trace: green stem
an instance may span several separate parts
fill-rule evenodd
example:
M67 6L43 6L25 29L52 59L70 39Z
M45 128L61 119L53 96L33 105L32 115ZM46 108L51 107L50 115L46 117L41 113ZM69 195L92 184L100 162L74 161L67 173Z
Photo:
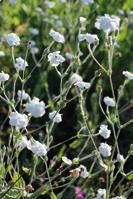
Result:
M86 121L86 118L83 106L83 97L81 93L80 94L80 107L83 120L84 121L84 125L85 125L90 136L90 138L92 142L97 153L98 159L101 160L102 159L100 155L97 147L92 135L90 129L89 130L88 125Z
M46 159L43 159L45 164L47 174L48 178L51 191L52 193L53 191L53 190L50 176L47 163Z
M37 162L36 157L35 157L33 165L32 173L30 179L30 184L31 184L34 178L35 175L36 177L36 170Z
M107 170L106 177L106 199L109 199L109 172Z
M106 70L98 61L94 56L92 51L90 45L88 45L88 48L91 55L93 59L98 65L102 70L103 71L108 75L108 72Z

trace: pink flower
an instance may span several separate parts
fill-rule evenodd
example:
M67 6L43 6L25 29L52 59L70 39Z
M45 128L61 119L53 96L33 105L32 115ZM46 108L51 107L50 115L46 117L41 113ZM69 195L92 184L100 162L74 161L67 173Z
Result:
M128 109L133 109L133 104L130 104L128 107Z
M85 199L85 196L84 198L83 193L80 188L81 187L75 187L74 192L75 190L76 199Z

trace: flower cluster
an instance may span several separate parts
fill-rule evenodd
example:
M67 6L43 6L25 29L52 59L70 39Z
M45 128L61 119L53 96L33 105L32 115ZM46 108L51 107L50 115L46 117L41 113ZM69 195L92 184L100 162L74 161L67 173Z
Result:
M106 33L115 32L113 31L118 31L119 29L120 22L120 18L116 16L109 16L108 14L104 14L106 15L97 18L95 25L95 27L102 30Z
M30 150L37 156L42 157L46 155L47 153L47 148L45 144L42 144L38 141L31 139L33 140L28 140L26 136L24 136L19 140L17 141L17 145L21 151L22 150L25 148L29 149Z
M32 115L32 116L36 118L41 117L45 114L45 103L42 101L39 102L39 99L35 97L30 101L30 102L26 104L26 111Z
M104 97L104 103L109 107L114 107L115 106L115 102L114 99L107 96L108 97Z
M27 127L28 125L29 120L26 114L21 114L17 112L11 112L9 116L10 122L9 120L10 125L16 127L20 129Z
M108 158L111 154L111 146L110 146L106 143L100 143L99 150L101 155L106 158L107 156Z
M97 59L94 53L98 45L101 37L96 34L87 33L87 25L88 27L87 16L84 17L85 13L80 16L78 15L76 23L70 24L70 28L75 30L75 35L69 35L65 38L66 32L65 27L63 27L63 17L58 16L57 13L52 15L49 21L47 12L38 6L35 11L42 14L43 22L50 21L50 25L55 21L55 29L60 31L58 32L48 27L48 37L51 42L48 46L44 43L45 48L41 57L38 45L39 42L32 39L41 36L41 29L38 28L39 26L34 27L28 26L27 34L31 41L27 42L27 55L20 57L14 53L14 49L21 44L19 36L15 33L11 33L4 36L4 41L11 47L12 59L16 75L9 81L13 82L12 92L6 92L6 81L8 81L11 75L3 72L0 73L0 87L2 92L1 99L9 106L7 118L11 127L11 134L9 142L13 143L17 157L11 157L14 162L10 164L16 164L13 170L19 173L19 166L18 162L19 153L24 150L22 153L28 149L29 153L34 155L34 167L30 182L32 185L33 180L41 176L37 170L41 160L43 162L46 170L42 175L45 179L52 198L52 193L54 198L53 186L56 186L55 180L61 179L57 185L57 189L60 182L70 181L74 180L78 184L98 174L94 171L99 167L99 165L103 167L102 172L105 172L110 181L110 173L112 182L106 185L112 185L116 180L115 172L112 172L114 168L120 173L126 177L124 165L130 155L129 150L127 157L122 155L117 142L121 129L130 124L132 120L124 124L119 113L119 101L121 96L116 95L112 79L112 60L114 47L116 47L116 37L119 32L120 26L120 18L116 16L107 14L97 17L95 23L95 28L101 30L106 34L103 34L108 53L108 63L105 68ZM47 78L40 81L45 88L46 98L45 97L46 105L42 94L40 100L37 96L41 89L39 89L30 96L32 92L31 88L26 89L28 79L32 77L32 73L39 68L43 75L43 68L41 64L42 60L49 63L45 71L46 75L49 70L54 70L58 73L60 84L58 92L49 92L49 85L44 83ZM78 133L68 139L59 143L53 143L54 136L58 136L53 132L57 126L62 126L65 114L62 116L68 103L76 99L78 104L74 110L80 111L76 113L78 123L73 125ZM99 199L125 199L125 194L122 192L116 194L122 196L111 197L115 194L109 193L112 187L98 186L103 188L92 189L92 197ZM100 110L105 118L101 122L100 126L98 122L100 118L96 117L92 122L90 119L96 116L88 112L87 102L89 98L94 105L99 103ZM105 74L109 80L111 91L110 97L105 95L102 104L99 92L101 86L102 78ZM89 75L92 79L84 81L88 77L88 73L83 74L85 64L91 58L101 69ZM65 0L61 0L54 2L44 1L45 8L51 11L58 9L57 2L61 4L60 6L68 8L72 3ZM122 90L125 85L133 80L133 73L128 71L121 72L126 79L121 87ZM75 6L81 6L84 8L90 4L94 3L94 0L81 0L75 2ZM77 199L85 199L85 197L80 187L73 188ZM62 155L66 149L69 155L69 149L75 149L76 158L72 159ZM48 152L61 146L61 148L58 154L49 156ZM31 70L29 55L33 58L35 65ZM66 44L70 36L70 41L78 42L75 46ZM96 92L91 96L87 95L90 88ZM84 160L91 158L88 165L84 166ZM97 145L96 137L104 140ZM4 51L0 51L0 57L4 58L5 54ZM67 176L63 176L65 169L68 169ZM31 125L34 120L38 127L34 129L35 125ZM115 137L115 144L109 143ZM57 173L53 170L59 166ZM95 115L98 109L94 106ZM11 5L14 5L15 1L10 1ZM87 48L86 53L84 53L84 46ZM97 86L93 83L98 79ZM74 139L74 142L68 143ZM62 159L61 163L57 161ZM37 131L36 135L32 134ZM14 30L17 32L19 28ZM39 123L43 123L41 127ZM87 153L88 147L90 151ZM75 24L80 27L75 27ZM88 190L91 192L91 188Z
M5 35L5 38L9 46L13 47L14 46L19 46L20 44L20 39L15 33L11 33L7 35Z
M5 73L2 71L0 74L0 83L3 82L7 81L9 79L9 75Z
M60 123L62 120L62 115L60 114L56 111L53 111L49 113L49 118L55 122L56 123Z
M49 61L51 65L56 67L60 64L64 62L65 62L65 58L64 57L60 55L60 51L55 51L57 52L50 53L48 56L48 61Z
M104 139L108 139L110 137L111 131L109 130L107 125L101 125L100 128L99 133Z
M22 90L18 90L17 94L19 98L23 100L27 100L29 98L31 97L25 92L25 90L20 91Z
M15 59L17 60L16 61L15 66L16 70L20 71L24 71L25 69L28 65L28 64L25 60L20 57Z

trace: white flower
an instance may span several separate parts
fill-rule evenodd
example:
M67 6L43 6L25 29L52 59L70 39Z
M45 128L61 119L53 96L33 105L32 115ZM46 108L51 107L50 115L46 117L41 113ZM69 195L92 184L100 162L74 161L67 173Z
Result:
M107 125L101 125L100 128L99 133L104 139L108 139L110 137L111 131L109 130Z
M71 84L78 82L82 82L82 77L79 75L75 73L70 77L70 83L73 83Z
M106 199L106 189L98 189L97 194L97 199Z
M15 67L18 71L24 71L25 69L28 65L28 64L25 60L20 57L18 58L16 58L16 62Z
M0 83L3 82L7 81L9 79L9 75L5 73L2 71L0 74Z
M15 33L11 33L7 35L5 35L5 38L9 46L16 46L20 45L20 39Z
M110 16L107 14L103 15L105 16L101 16L96 19L95 27L102 30L107 33L118 30L119 28L120 22L120 18L116 16Z
M132 73L128 71L123 71L123 73L122 74L126 77L131 80L133 80L133 73Z
M81 24L85 23L86 19L85 17L80 17L79 19Z
M86 34L79 34L78 39L80 40L78 41L82 41L86 40Z
M6 56L5 55L4 51L0 51L0 57Z
M26 100L30 97L29 96L25 91L26 90L20 91L22 90L18 90L17 94L19 98L22 98L22 100Z
M51 29L49 34L54 40L55 41L60 43L64 43L65 41L64 36L58 32L54 31L56 30Z
M75 85L80 88L83 89L83 88L88 89L90 88L91 84L88 82L78 81L73 85Z
M86 37L86 41L90 44L92 44L96 42L99 42L99 39L97 35L95 34L88 34L87 32Z
M62 161L68 165L72 165L72 161L66 157L64 155L62 158Z
M121 163L124 163L125 159L124 159L123 155L119 154L117 154L117 161Z
M11 112L9 116L9 120L10 118L9 123L11 126L19 127L17 128L21 129L27 127L29 121L27 115L18 113L19 112Z
M86 40L86 42L90 44L94 44L94 43L99 41L98 36L95 34L91 34L85 33L87 34L80 34L78 38L79 38L79 41L83 41Z
M26 148L30 149L31 145L30 139L29 141L26 136L22 136L22 138L21 139L17 141L17 146L21 149L19 150L24 150L22 149Z
M89 173L84 165L80 165L80 167L79 167L81 172L80 175L80 176L84 178L84 179L87 178Z
M36 28L31 28L33 27L29 28L29 32L34 35L38 35L39 34L39 30Z
M31 113L32 116L36 118L41 117L45 114L45 103L42 101L39 102L39 99L35 97L34 96L33 100L32 100L27 104L26 105L26 111L30 113Z
M49 8L53 8L55 6L55 2L46 2L46 3L48 7Z
M115 106L115 102L114 99L107 96L108 97L104 97L104 103L108 106L114 107Z
M86 5L94 3L94 0L81 0L81 4L82 3Z
M39 141L35 141L35 139L32 144L31 142L31 146L30 150L36 155L41 157L46 155L47 153L47 148L45 144L41 144Z
M100 143L99 149L100 153L103 157L109 157L111 154L111 146L110 146L106 143Z
M57 66L65 61L65 58L64 57L60 55L60 51L55 51L57 52L50 53L48 56L48 60L52 66L58 67Z
M60 114L56 111L51 111L53 112L49 113L49 118L55 122L56 123L60 123L62 120L62 115Z

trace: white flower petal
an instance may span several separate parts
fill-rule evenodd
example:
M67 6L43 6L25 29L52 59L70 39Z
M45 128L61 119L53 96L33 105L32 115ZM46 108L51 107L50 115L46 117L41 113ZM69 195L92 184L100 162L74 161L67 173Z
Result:
M97 194L97 199L106 199L106 189L98 189Z
M20 149L21 150L25 149L23 148L28 148L29 149L31 145L30 140L28 140L26 136L24 136L19 140L17 141L17 145Z
M78 82L82 82L82 77L79 75L75 73L70 77L70 83L72 84Z
M89 172L88 172L86 167L84 165L80 165L79 167L81 172L80 175L80 176L84 178L84 179L88 177Z
M51 111L53 112L49 113L49 118L55 122L56 123L60 123L62 120L62 115L60 114L56 111Z
M128 71L123 71L123 73L122 74L130 80L133 80L133 73L132 73Z
M11 112L9 116L9 120L10 118L9 122L11 126L14 126L19 128L20 129L24 128L28 126L28 122L29 122L27 115L18 113L19 112Z
M107 125L101 125L100 128L99 133L104 139L108 139L110 137L111 131L109 130Z
M5 73L2 71L0 74L0 83L3 82L7 81L9 79L9 75Z
M64 43L65 41L64 36L58 32L54 31L56 30L51 29L49 34L53 39L55 41L59 43Z
M9 33L11 34L5 35L5 39L7 42L9 46L16 46L20 45L20 38L14 33Z
M107 33L115 31L119 29L120 22L120 18L116 16L110 16L107 14L103 15L105 16L101 16L96 19L95 27L102 30Z
M68 165L72 165L72 161L66 157L64 155L62 158L62 161Z
M47 148L45 144L41 144L39 141L35 141L34 139L33 144L31 141L31 149L30 150L36 155L41 157L46 155L47 153Z
M124 163L125 159L124 159L123 155L119 154L117 154L117 161L121 163Z
M89 44L93 44L97 42L99 42L98 36L95 34L91 34L87 33L85 34L80 34L79 37L79 41L84 41L84 40Z
M88 89L90 88L91 84L88 82L78 81L73 85L75 85L80 88L83 89L83 88Z
M22 98L22 100L26 100L30 97L29 96L25 91L26 90L20 91L22 90L18 90L17 94L19 98Z
M114 99L107 96L108 97L104 97L104 102L107 106L114 107L115 106L115 102Z
M32 100L28 103L26 105L26 111L30 113L31 113L32 116L36 118L41 117L45 114L45 103L42 101L39 102L39 99L35 97L34 96L33 100Z
M25 60L20 57L18 58L16 58L15 68L19 71L24 71L25 69L28 65L28 64Z
M64 57L60 55L60 51L55 51L57 52L50 53L48 56L48 60L52 66L58 67L57 66L65 61L65 58Z
M111 154L111 146L110 146L106 143L100 143L99 150L100 154L104 157L109 157Z

